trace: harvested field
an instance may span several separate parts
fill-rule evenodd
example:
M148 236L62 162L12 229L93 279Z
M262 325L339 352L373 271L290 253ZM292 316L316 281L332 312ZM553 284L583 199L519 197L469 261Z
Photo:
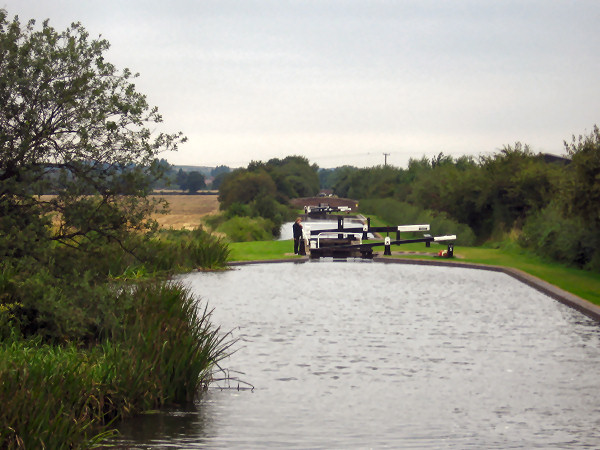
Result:
M153 217L159 224L163 228L186 229L193 229L202 223L202 218L207 215L211 214L215 214L219 212L218 195L171 195L151 195L150 198L165 199L169 204L169 214L155 214ZM54 197L53 195L44 195L39 197L42 200L48 200Z
M202 218L207 215L219 212L218 195L164 195L166 196L155 195L154 198L164 198L169 204L169 208L170 212L166 215L160 214L155 215L154 217L161 227L165 228L184 229L193 229L202 223Z

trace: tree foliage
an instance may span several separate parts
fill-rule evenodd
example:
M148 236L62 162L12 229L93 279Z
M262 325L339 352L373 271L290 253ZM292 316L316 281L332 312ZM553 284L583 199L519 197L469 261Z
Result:
M474 232L478 242L503 239L509 232L521 236L519 242L552 259L600 271L600 160L600 131L595 125L592 134L585 136L573 137L570 143L565 142L567 158L548 158L544 155L533 153L529 146L520 142L505 146L499 152L477 158L466 156L455 158L440 153L432 158L410 159L407 169L385 166L362 169L346 166L324 173L323 177L339 196L354 198L371 207L377 203L365 199L393 199L403 206L396 208L399 215L414 216L408 206L415 207L423 214L431 213L469 227ZM377 204L382 213L389 214L383 206L394 203ZM401 222L401 217L393 216Z
M7 21L7 13L0 9L0 346L3 350L2 396L0 448L88 448L108 437L105 426L127 414L160 406L168 401L189 401L214 362L212 342L224 342L220 336L198 333L203 324L209 325L209 314L199 317L196 303L183 290L159 283L134 283L162 271L187 270L200 267L223 267L227 260L228 246L198 229L193 231L145 233L155 227L149 215L160 206L145 197L163 170L171 170L167 162L155 160L160 151L175 149L184 139L180 134L151 133L163 119L135 88L131 71L119 71L103 59L109 43L91 39L78 23L59 33L45 22L38 29L32 20L23 27L17 18ZM23 409L24 399L36 397L32 410ZM169 345L183 349L185 354L174 357ZM147 361L149 370L141 370L136 361ZM151 374L146 384L139 373ZM6 394L15 396L11 405Z
M8 21L6 11L0 10L0 222L0 251L2 255L17 256L32 252L44 242L52 239L75 247L97 239L119 240L127 230L148 230L153 224L147 218L158 206L145 197L164 166L156 162L159 152L176 149L177 145L186 139L180 134L154 133L150 130L163 120L156 107L149 107L145 96L136 91L133 80L136 76L127 69L119 71L103 57L110 45L104 39L91 39L81 24L73 24L60 33L46 21L37 29L34 20L22 25L17 17ZM55 195L50 197L39 197L47 192Z
M532 153L528 146L516 143L491 156L481 157L477 161L467 156L455 158L440 153L432 158L410 159L407 169L385 166L362 169L348 167L340 168L335 177L334 192L340 196L359 199L376 198L391 198L417 206L425 210L438 211L472 228L480 239L487 239L497 231L509 229L516 224L522 225L529 212L543 207L556 192L556 178L561 166L545 163L543 159Z
M186 172L188 173L183 172L181 177L178 176L179 184L181 190L187 191L191 194L197 193L197 191L206 187L205 178L203 174L197 171Z
M316 195L319 191L320 185L318 174L318 166L310 164L307 158L300 156L289 156L283 159L274 158L265 163L258 161L252 161L246 169L251 172L264 171L272 178L276 185L277 191L277 197L280 202L287 203L289 199Z
M227 166L223 165L219 165L211 170L210 175L213 177L215 177L221 174L225 174L231 172L231 169Z
M262 170L257 170L252 172L242 169L238 169L226 177L220 188L219 200L221 209L225 210L235 203L248 204L260 197L275 197L277 191L275 183L266 171Z
M278 235L282 223L290 217L292 213L288 201L293 198L315 195L319 189L318 166L310 164L306 158L299 156L289 156L283 159L272 159L265 163L260 161L252 161L246 169L238 169L230 173L218 175L223 178L218 182L220 207L232 223L230 229L234 229L242 222L236 217L260 217L268 220L251 222L253 226L259 225L267 229L270 236ZM256 236L256 233L247 234L243 236Z
M559 261L570 263L600 272L600 130L595 125L589 136L572 137L571 143L565 142L565 148L572 162L561 171L557 184L559 193L547 206L529 218L524 229L523 242L544 255Z
M565 148L572 161L565 182L562 186L561 191L563 195L562 201L564 214L579 216L596 230L600 231L600 130L596 124L589 136L580 136L576 139L573 135L571 143L565 142Z

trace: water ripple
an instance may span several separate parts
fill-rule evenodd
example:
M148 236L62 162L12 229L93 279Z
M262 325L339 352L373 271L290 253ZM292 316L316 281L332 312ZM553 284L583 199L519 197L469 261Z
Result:
M245 448L551 448L600 447L600 336L598 323L501 273L456 268L323 262L247 266L223 273L194 273L183 278L214 310L214 321L248 342L221 365L244 373L244 380L255 386L254 392L209 390L192 413L178 417L166 415L137 423L136 433L124 433L123 442L142 448L178 447Z

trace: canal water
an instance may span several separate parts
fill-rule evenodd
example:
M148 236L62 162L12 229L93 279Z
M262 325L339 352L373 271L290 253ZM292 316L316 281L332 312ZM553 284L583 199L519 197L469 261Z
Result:
M127 421L121 428L121 445L130 448L479 448L600 448L600 326L594 321L502 273L459 268L352 262L318 262L245 265L224 273L193 273L181 279L214 309L213 321L238 338L237 351L222 364L237 381L218 383L227 389L211 387L194 406Z

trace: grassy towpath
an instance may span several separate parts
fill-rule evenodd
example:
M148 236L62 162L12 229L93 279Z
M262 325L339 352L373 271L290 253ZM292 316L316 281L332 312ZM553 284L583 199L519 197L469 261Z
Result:
M444 260L450 264L455 261L515 268L541 279L564 290L600 306L600 274L568 267L557 263L547 262L525 251L479 247L455 247L456 258L452 260ZM293 254L293 242L289 240L278 241L243 242L230 244L230 261L273 260L295 258L301 258ZM407 244L397 248L390 258L420 259L442 259L436 257L438 251L446 246L437 245L427 248L422 244ZM383 247L378 253L383 254Z
M471 247L455 247L455 258L447 260L450 265L454 261L497 266L515 268L538 278L600 306L600 274L565 266L558 263L545 261L537 256L523 250L512 250L499 248ZM431 256L418 254L393 254L391 258L439 259L432 252ZM425 250L422 245L410 245L402 246L402 250L421 252ZM446 247L438 246L436 250Z
M301 257L293 254L293 240L272 241L263 241L241 242L233 243L229 244L230 252L229 260L234 261L273 260L295 258L301 259Z

